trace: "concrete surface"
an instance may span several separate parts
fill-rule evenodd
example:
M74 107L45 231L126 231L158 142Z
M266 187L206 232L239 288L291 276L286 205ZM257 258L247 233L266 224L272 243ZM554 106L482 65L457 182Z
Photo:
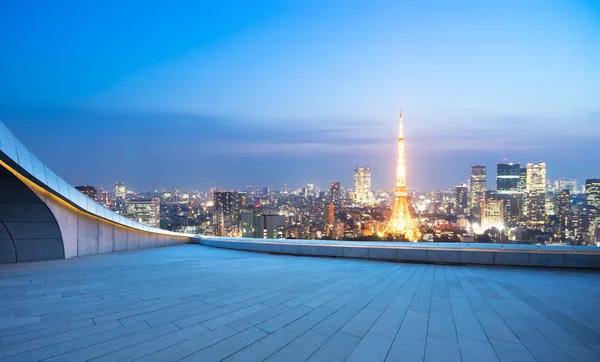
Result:
M63 260L0 266L0 361L128 361L132 360L151 361L344 361L600 361L600 274L594 271L559 269L411 264L367 260L278 255L212 248L199 245L178 246L99 255Z

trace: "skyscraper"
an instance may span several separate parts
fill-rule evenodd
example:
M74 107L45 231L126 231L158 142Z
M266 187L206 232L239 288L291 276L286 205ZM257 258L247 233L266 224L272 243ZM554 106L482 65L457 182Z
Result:
M213 194L214 209L223 211L225 215L229 215L232 219L233 224L237 225L240 219L241 210L246 206L247 202L247 194L243 192L231 191L215 191Z
M569 221L571 214L570 196L570 192L568 189L564 189L557 194L556 200L556 204L555 211L556 209L556 214L559 220L560 229L563 239L569 236L567 230L569 226Z
M146 198L142 199L132 199L126 201L126 207L127 217L131 219L153 227L160 227L160 201Z
M126 189L124 184L122 183L116 183L115 186L115 198L120 199L125 199L126 195Z
M522 215L522 204L523 194L519 188L519 184L521 177L521 168L519 163L507 163L498 163L497 168L496 186L497 192L496 198L503 201L505 222L515 225Z
M340 182L332 182L330 185L330 193L329 197L330 201L335 207L338 210L342 209L341 208L341 191Z
M466 215L467 213L469 201L468 192L468 188L465 184L454 187L454 193L456 214L461 215Z
M503 200L487 200L481 203L481 227L484 231L494 227L498 229L503 229L504 225L504 209Z
M545 222L545 206L546 184L546 165L543 161L539 163L527 163L526 186L526 218L527 226L531 228L541 228Z
M405 144L403 129L403 120L402 113L400 113L399 126L399 134L397 148L396 182L394 203L390 219L386 228L385 234L390 235L402 235L407 240L417 242L421 235L417 223L413 218L410 211L408 199L408 189L406 183Z
M372 203L371 182L371 170L369 166L363 167L355 167L354 172L354 200L356 204L363 205L368 205Z
M330 236L331 236L333 228L335 224L335 208L334 204L326 204L324 207L324 213L323 217L324 229L325 235Z
M600 179L588 179L585 184L586 188L586 207L588 211L589 221L589 229L590 235L592 242L600 242Z
M486 170L486 166L480 165L476 165L471 167L471 174L470 181L471 189L470 202L473 215L480 215L480 205L483 200L484 202L485 193L487 186Z

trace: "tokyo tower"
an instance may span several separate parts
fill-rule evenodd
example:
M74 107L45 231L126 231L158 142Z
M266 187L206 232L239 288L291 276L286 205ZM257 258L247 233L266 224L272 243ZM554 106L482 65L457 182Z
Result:
M404 149L403 120L402 113L400 113L397 164L396 176L395 199L394 204L389 222L385 231L385 235L394 235L403 236L407 240L417 242L421 235L415 219L411 215L408 200L408 190L406 184L406 171Z

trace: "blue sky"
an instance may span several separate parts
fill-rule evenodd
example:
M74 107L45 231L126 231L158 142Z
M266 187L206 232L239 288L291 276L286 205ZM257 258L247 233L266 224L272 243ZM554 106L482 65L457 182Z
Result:
M7 1L0 3L0 54L0 118L43 160L71 183L109 186L118 180L137 188L178 187L184 188L207 187L237 188L249 184L264 184L278 189L286 181L294 187L313 180L322 187L335 180L350 187L354 165L372 165L374 187L393 187L397 112L403 107L406 125L409 188L445 188L466 181L471 164L488 164L488 178L492 180L496 163L505 158L518 163L547 161L549 177L599 178L600 108L600 4L596 1L434 1L346 1L179 2L176 7L165 2L47 2Z

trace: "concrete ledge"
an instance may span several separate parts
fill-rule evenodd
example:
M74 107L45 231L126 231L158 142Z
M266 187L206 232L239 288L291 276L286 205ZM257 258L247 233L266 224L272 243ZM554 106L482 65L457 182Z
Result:
M460 253L459 262L465 264L473 264L490 265L494 265L494 252L467 251L461 251Z
M390 261L453 264L495 265L504 266L554 267L571 268L587 268L600 269L600 253L594 254L591 249L576 255L573 249L558 249L552 252L540 251L533 247L528 250L521 250L514 248L505 251L500 247L489 250L484 246L481 251L476 249L476 245L471 244L468 251L465 246L445 248L443 244L423 244L416 247L411 244L400 244L396 247L388 244L354 244L350 245L338 243L332 244L305 244L292 242L271 240L253 242L248 239L241 241L231 239L195 238L195 242L207 246L248 251L295 255L338 257Z
M576 268L591 268L600 269L600 255L584 254L580 255L574 254L566 254L565 267Z
M397 260L400 261L417 261L426 262L427 260L427 250L422 250L402 249L397 249Z
M369 248L368 251L368 258L370 259L381 260L391 260L396 261L397 259L397 255L396 249L392 248Z
M438 250L427 250L427 261L437 263L452 263L454 264L459 263L460 257L460 251Z
M551 267L565 267L565 254L555 253L534 253L530 254L530 266Z
M499 265L522 266L530 266L530 254L532 253L526 252L496 252L495 255L494 265Z
M359 258L368 259L368 248L360 247L343 247L343 249L342 253L343 257L352 258Z

